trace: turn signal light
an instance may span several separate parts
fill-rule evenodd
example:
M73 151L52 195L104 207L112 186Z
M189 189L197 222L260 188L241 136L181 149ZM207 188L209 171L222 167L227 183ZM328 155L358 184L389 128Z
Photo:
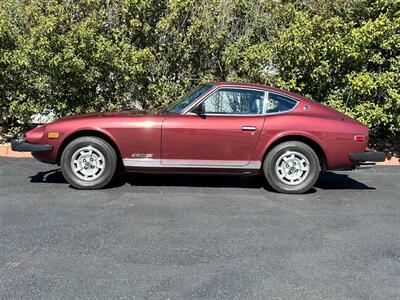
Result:
M59 138L59 133L54 132L50 132L49 134L48 132L48 138L51 139L55 139Z
M363 135L355 135L354 138L355 141L358 142L364 142L365 140L365 136Z

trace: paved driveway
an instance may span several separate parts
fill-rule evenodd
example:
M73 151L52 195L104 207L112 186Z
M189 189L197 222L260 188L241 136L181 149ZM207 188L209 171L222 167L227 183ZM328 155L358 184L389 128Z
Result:
M0 158L0 298L129 298L144 299L246 298L363 299L392 299L400 297L400 167L377 167L371 170L323 174L315 189L307 195L282 195L264 189L261 179L257 177L166 175L130 175L109 189L97 191L81 191L70 188L64 181L57 167L39 163L31 159Z

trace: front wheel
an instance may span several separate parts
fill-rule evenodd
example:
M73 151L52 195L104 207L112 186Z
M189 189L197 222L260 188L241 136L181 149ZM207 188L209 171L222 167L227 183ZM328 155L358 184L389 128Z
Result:
M277 145L269 152L264 161L263 167L263 171L266 178L271 187L276 191L283 193L299 194L304 193L310 190L316 182L319 176L320 170L320 165L319 160L314 150L306 144L296 141L288 141Z
M117 165L117 156L115 151L112 146L101 138L89 136L85 136L76 139L69 143L64 150L61 157L61 168L64 178L74 187L80 189L98 189L107 185L111 180L115 173Z

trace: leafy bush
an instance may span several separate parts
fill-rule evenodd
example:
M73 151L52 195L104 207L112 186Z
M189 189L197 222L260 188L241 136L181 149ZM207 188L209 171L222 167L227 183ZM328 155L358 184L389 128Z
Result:
M32 114L46 110L54 111L58 116L88 111L149 108L161 105L172 100L200 82L222 80L264 83L297 92L346 112L370 126L372 136L376 138L395 139L400 137L400 21L399 0L310 0L306 1L220 0L201 1L191 0L171 0L167 1L135 0L105 1L101 0L2 0L0 4L0 124L8 129L28 123Z

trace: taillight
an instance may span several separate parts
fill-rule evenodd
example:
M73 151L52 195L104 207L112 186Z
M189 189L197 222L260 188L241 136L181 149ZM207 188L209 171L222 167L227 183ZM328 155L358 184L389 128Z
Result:
M365 140L365 136L363 135L354 135L354 141L359 142L364 142Z

